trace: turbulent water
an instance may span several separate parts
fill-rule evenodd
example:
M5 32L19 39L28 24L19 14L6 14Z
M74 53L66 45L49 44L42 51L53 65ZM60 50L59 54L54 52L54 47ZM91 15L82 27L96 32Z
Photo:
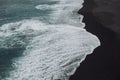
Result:
M84 1L82 0L0 0L0 54L0 80L69 80L69 78L75 71L80 64L85 58L88 54L92 53L94 49L100 45L100 43L97 37L88 32L84 29L85 25L82 21L83 18L84 17L76 12L84 5L82 5Z

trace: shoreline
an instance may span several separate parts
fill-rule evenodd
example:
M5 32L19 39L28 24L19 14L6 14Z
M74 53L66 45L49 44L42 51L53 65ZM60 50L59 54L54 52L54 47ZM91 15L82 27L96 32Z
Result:
M76 70L75 74L70 77L70 80L120 80L117 78L120 78L119 76L120 72L119 67L120 69L120 62L119 64L120 58L119 60L120 54L119 55L120 51L119 49L120 47L120 42L116 36L116 34L111 30L107 28L100 23L98 18L97 18L93 15L92 11L96 6L96 5L93 0L85 0L83 8L79 10L81 11L77 12L81 14L84 16L83 21L86 24L85 29L89 32L95 35L100 39L101 44L102 45L97 48L96 48L92 54L87 56L85 60L81 63L79 68Z

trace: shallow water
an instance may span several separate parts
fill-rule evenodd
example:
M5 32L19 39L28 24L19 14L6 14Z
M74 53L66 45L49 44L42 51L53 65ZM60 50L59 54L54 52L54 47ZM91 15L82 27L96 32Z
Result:
M24 80L22 79L29 80L54 80L58 79L63 80L68 80L70 76L70 75L75 74L74 73L76 69L85 58L88 54L92 53L95 48L100 45L100 43L97 37L88 32L84 29L85 25L82 21L83 17L84 16L77 14L78 10L83 7L82 6L83 0L75 0L77 1L71 0L43 0L26 0L22 1L18 0L5 0L0 2L1 3L0 10L0 25L1 23L0 32L0 78L3 80Z

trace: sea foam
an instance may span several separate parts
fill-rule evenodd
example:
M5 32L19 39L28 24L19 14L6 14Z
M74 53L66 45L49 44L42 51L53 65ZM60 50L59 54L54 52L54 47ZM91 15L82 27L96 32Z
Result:
M58 3L54 5L50 5L45 8L46 5L36 5L35 9L49 9L47 8L53 9L53 13L50 14L50 18L51 17L49 21L45 23L41 21L36 19L32 19L22 20L18 22L11 23L5 24L0 27L0 47L3 48L13 48L17 45L19 44L18 48L19 47L25 47L25 49L21 56L18 58L14 58L12 67L15 69L9 72L9 76L2 80L69 80L69 77L74 74L75 71L80 64L85 58L88 54L92 53L94 49L100 45L99 39L95 36L88 32L84 29L84 23L82 23L82 20L83 16L76 13L82 6L83 0L60 0L59 3ZM55 7L48 7L50 6L57 6Z

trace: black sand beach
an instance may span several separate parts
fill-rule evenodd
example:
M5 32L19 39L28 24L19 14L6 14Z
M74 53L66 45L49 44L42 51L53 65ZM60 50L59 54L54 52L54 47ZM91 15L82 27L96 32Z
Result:
M120 59L120 40L116 37L116 33L109 29L105 26L100 23L98 18L97 18L93 15L92 11L96 6L96 5L93 0L85 0L84 7L78 12L83 15L84 15L84 20L82 21L86 23L86 27L87 31L88 31L95 35L99 38L101 42L101 46L95 49L95 51L85 59L86 60L82 62L80 66L77 70L75 74L72 76L71 76L70 80L120 80L120 61L119 63Z
M19 24L9 25L10 29L8 28L2 30L4 34L0 36L0 38L1 44L5 42L5 46L2 45L1 49L0 47L0 80L7 80L3 78L5 78L10 76L10 80L29 80L30 78L36 80L40 79L41 80L45 77L44 80L48 80L49 75L47 74L53 75L55 75L50 72L56 73L54 74L59 74L59 73L55 71L60 68L59 67L52 70L53 67L50 66L53 65L51 62L49 66L45 66L47 65L46 61L41 61L41 53L43 54L47 52L49 51L47 51L41 50L45 52L39 52L40 50L38 50L43 48L40 48L45 46L40 43L43 43L49 42L56 43L58 43L58 48L61 43L60 41L60 44L55 36L55 38L48 41L46 40L51 38L47 37L43 37L43 38L36 34L41 34L44 36L48 35L52 36L54 31L50 31L53 30L48 28L50 27L42 28L41 27L43 24L41 20L50 22L48 18L50 13L52 14L51 9L53 8L48 9L44 11L44 6L48 8L50 7L46 5L43 6L42 10L38 9L35 8L36 5L42 4L46 4L47 3L48 5L57 4L56 0L54 1L56 2L48 2L52 0L0 0L0 25L4 24L5 23L14 22L12 23L25 19L29 19L40 16L40 20L36 22L42 23L39 27L41 33L37 33L40 32L35 30L38 28L34 29L30 28L26 29L27 26L34 27L31 25L32 23L30 19L30 24L26 24L26 22L22 22ZM120 80L120 30L120 15L119 17L120 11L118 11L120 8L114 7L116 8L112 7L118 5L120 7L119 3L116 1L120 1L120 0L83 0L85 1L84 6L78 13L84 15L84 19L83 22L85 22L87 31L95 35L99 38L101 42L101 46L95 49L93 53L87 56L86 58L81 64L74 75L70 77L70 80ZM19 57L23 56L23 55L24 50L27 54L27 51L31 53L29 59L29 56L19 61ZM51 54L50 54L51 61L55 58L52 58L51 59L51 55L53 57L52 52L56 52L56 48L54 50L50 48ZM38 76L37 76L40 72L41 68L45 74L45 76L43 74L42 77ZM4 35L8 34L13 34L14 30L16 34L4 38ZM44 55L46 56L43 55L43 60L49 60L49 56L48 58L46 58L47 54ZM18 65L17 67L15 66L14 68L14 62L17 63L15 61L18 61ZM106 12L106 10L102 10L105 6L109 12ZM11 71L14 70L15 72L11 77ZM63 20L64 16L62 17L58 15L55 15L62 18L59 20ZM32 42L28 45L29 41L32 37ZM94 12L92 11L96 9L98 10L98 12ZM68 49L64 49L60 52L65 52L64 50L68 50L70 52ZM68 20L69 19L65 19L65 24ZM57 80L66 80L64 79L54 79ZM34 24L38 26L33 20L33 24ZM28 46L27 48L31 48L27 50L26 50L26 46ZM38 62L44 64L42 65L38 64ZM65 3L69 6L68 4L73 2L68 2L70 3ZM55 60L59 60L59 56L58 59L56 57ZM100 8L101 5L102 7L104 3L104 7ZM100 9L104 12L99 12ZM47 45L45 49L49 48ZM52 23L56 23L58 21L56 21ZM18 78L14 76L18 75ZM26 25L25 28L22 26ZM112 2L116 3L118 4L114 4ZM112 5L113 6L109 5L109 4L113 4ZM107 5L111 7L106 7ZM28 33L32 32L30 35ZM27 70L31 70L29 71L27 73ZM76 1L74 0L69 0L72 1ZM73 6L72 9L75 5L71 5ZM97 9L96 7L100 6ZM101 2L99 5L97 4ZM62 7L65 9L69 9ZM58 12L59 14L59 11L57 8ZM41 32L43 29L43 33ZM43 35L44 33L45 31L45 35ZM37 43L41 44L37 45ZM40 55L38 54L36 53L40 53ZM57 63L55 62L57 61L53 62L53 63ZM32 73L31 75L31 71L33 71ZM67 12L65 11L66 12L61 12L63 13ZM23 32L25 31L26 33ZM56 37L56 32L55 35ZM46 42L43 41L45 40ZM61 56L60 59L62 58ZM45 68L44 70L42 69ZM67 76L62 76L65 77ZM51 47L51 43L50 44Z

